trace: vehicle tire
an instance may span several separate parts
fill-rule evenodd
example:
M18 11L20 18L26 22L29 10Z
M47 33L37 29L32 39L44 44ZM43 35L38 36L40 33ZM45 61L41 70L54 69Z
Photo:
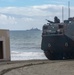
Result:
M54 52L44 51L45 56L50 60L62 60L63 58L63 54L62 53Z
M54 57L54 53L52 53L48 51L44 51L45 56L50 60L55 60L57 58Z

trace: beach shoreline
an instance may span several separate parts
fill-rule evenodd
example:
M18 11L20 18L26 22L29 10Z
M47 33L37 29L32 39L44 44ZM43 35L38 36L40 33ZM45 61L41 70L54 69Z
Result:
M74 75L74 60L52 60L54 61L48 60L25 60L27 61L23 60L25 61L13 61L1 62L0 65L0 75Z

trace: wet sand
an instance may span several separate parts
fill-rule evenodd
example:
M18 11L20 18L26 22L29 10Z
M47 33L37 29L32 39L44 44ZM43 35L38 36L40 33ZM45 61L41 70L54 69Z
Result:
M4 62L0 62L0 75L74 75L74 60L52 60L54 61L46 60L31 60L27 61L18 61Z

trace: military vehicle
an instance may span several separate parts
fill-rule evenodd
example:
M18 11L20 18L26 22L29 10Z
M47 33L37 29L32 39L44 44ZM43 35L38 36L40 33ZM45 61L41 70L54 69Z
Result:
M64 20L64 21L60 23L60 21L57 16L55 16L54 21L55 22L48 20L47 19L48 23L43 25L42 33L42 37L41 48L43 50L46 57L51 60L57 60L61 59L59 60L64 59L74 59L74 17L68 18L68 20Z

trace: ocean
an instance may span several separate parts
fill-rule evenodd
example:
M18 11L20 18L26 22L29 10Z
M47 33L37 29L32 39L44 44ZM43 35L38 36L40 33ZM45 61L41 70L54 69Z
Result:
M10 45L11 59L12 61L17 60L36 60L43 59L47 59L44 54L44 53L41 49L41 31L37 30L27 30L23 31L10 31Z

